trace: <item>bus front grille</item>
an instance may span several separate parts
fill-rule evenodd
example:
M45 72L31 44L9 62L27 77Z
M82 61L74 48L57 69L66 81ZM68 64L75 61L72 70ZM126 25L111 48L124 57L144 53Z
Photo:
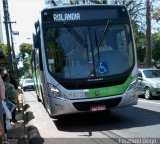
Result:
M120 102L122 98L120 96L119 98L115 98L104 100L93 101L79 102L74 102L73 104L75 108L79 111L90 111L90 109L92 106L96 106L105 105L107 109L113 108L113 107L117 106Z

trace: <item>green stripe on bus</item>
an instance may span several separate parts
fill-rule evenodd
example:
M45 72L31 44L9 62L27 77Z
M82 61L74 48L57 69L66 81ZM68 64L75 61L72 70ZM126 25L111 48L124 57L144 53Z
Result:
M88 98L92 98L103 97L117 95L123 94L125 92L132 80L132 79L130 76L123 84L114 86L99 88L90 89L88 94L87 97Z

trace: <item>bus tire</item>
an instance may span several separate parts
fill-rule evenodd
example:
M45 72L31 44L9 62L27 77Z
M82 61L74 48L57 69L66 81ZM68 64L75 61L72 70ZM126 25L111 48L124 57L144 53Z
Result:
M37 96L38 102L42 102L38 95Z
M43 94L42 87L40 87L42 97L42 101L41 101L45 109L46 109L45 99L44 98Z

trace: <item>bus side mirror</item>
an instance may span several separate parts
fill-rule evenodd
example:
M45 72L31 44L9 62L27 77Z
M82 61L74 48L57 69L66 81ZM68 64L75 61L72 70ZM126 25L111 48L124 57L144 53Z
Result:
M33 42L34 48L39 48L38 38L37 35L33 34Z

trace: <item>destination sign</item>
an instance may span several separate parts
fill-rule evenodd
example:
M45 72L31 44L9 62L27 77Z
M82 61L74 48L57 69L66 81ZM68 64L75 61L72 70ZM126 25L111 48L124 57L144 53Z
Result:
M42 16L43 22L57 22L74 21L83 21L100 20L115 19L119 18L122 19L128 17L128 16L124 7L117 7L97 6L87 7L84 6L80 7L73 7L57 8L47 9L42 12Z
M53 14L53 20L56 21L76 21L80 20L80 13L65 13L59 14L61 13L57 14Z

